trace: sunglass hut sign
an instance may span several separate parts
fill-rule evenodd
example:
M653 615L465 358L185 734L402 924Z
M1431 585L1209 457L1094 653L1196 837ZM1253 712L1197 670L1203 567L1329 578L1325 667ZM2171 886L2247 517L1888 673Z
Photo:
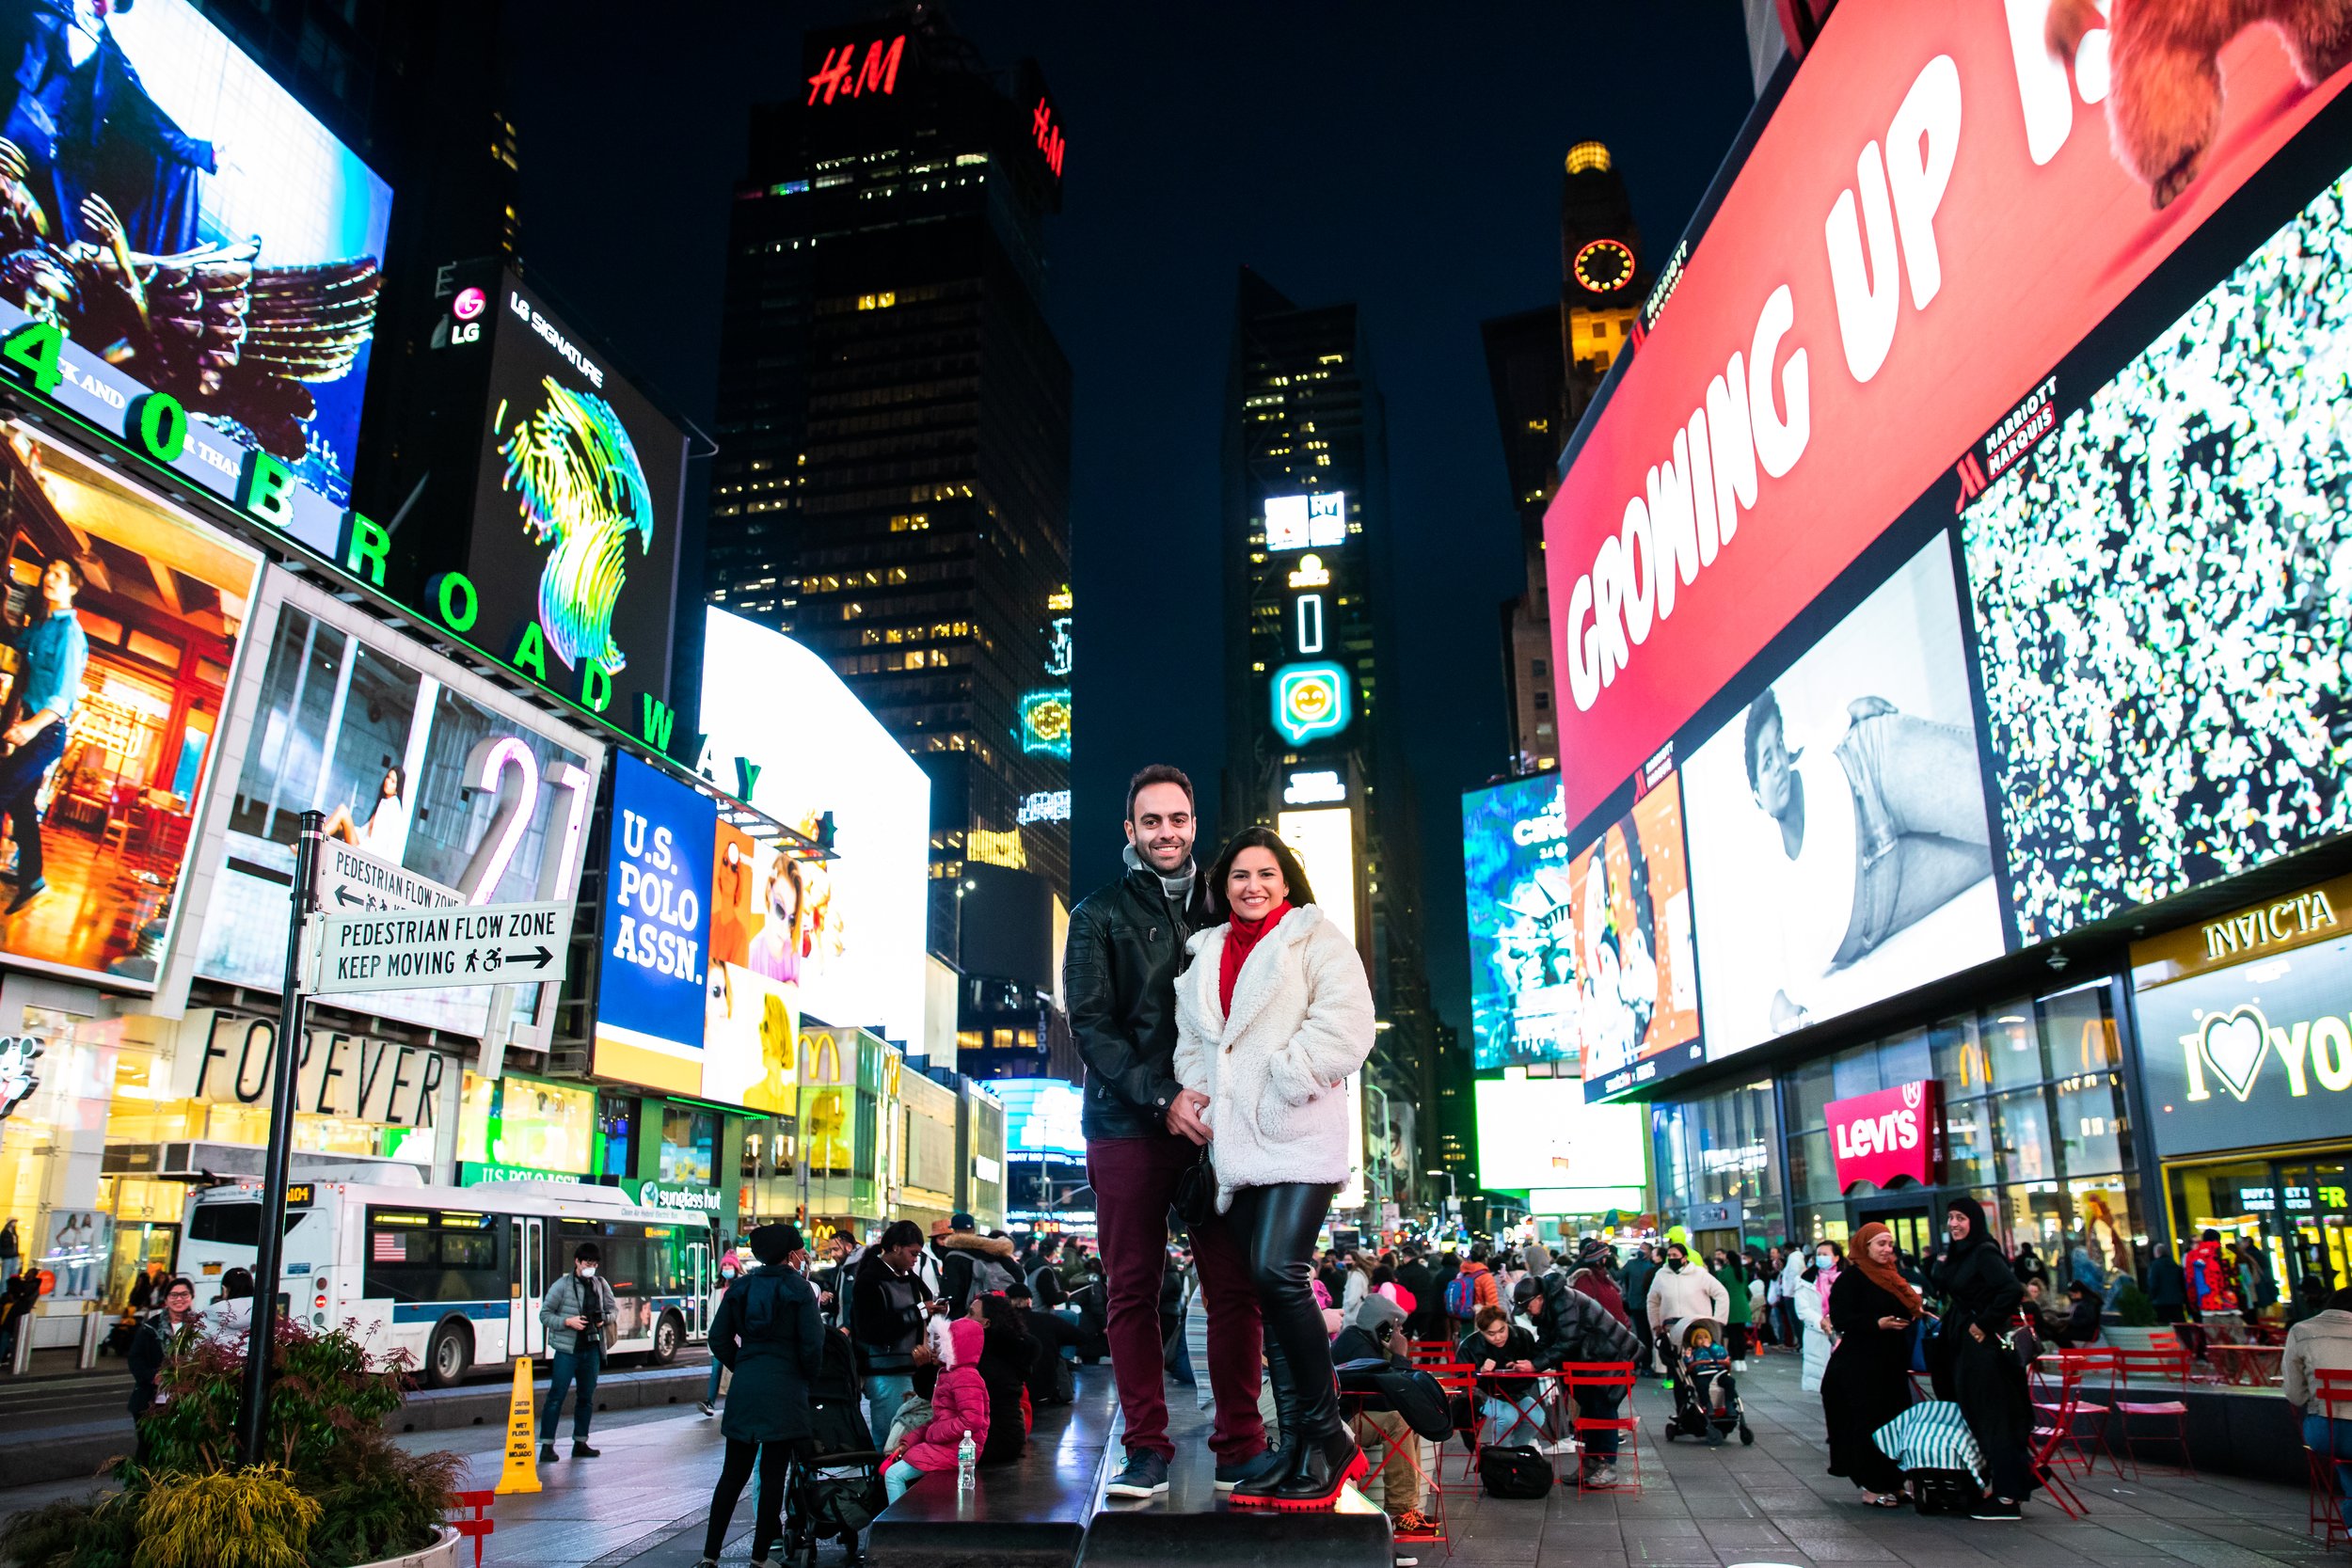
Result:
M2138 996L2145 1071L2160 1151L2169 1154L2338 1136L2352 1113L2352 939L2340 939L2146 990Z

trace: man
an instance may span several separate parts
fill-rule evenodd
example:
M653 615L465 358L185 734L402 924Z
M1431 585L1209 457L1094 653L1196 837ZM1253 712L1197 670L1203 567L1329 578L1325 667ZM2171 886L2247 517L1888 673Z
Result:
M14 916L46 891L38 794L47 775L63 754L87 660L87 641L72 605L86 579L80 566L70 557L59 555L46 561L40 578L44 614L23 628L14 642L22 667L7 726L0 736L8 753L0 762L0 808L8 814L19 851L13 875L17 890L5 913Z
M1630 1330L1577 1285L1556 1274L1523 1278L1515 1290L1514 1306L1534 1323L1536 1350L1532 1361L1537 1370L1558 1370L1572 1364L1633 1362L1640 1347ZM1584 1440L1584 1485L1614 1486L1619 1433L1602 1428L1590 1433ZM1588 1419L1613 1419L1625 1391L1622 1387L1579 1388L1575 1394L1581 1414ZM1591 1271L1580 1269L1572 1280L1586 1281Z
M1658 1254L1653 1243L1643 1242L1622 1271L1622 1296L1624 1301L1640 1308L1631 1312L1631 1326L1641 1348L1643 1365L1656 1365L1655 1345L1646 1310L1648 1290L1660 1269Z
M915 1271L924 1242L922 1229L912 1221L898 1220L886 1227L853 1272L850 1325L873 1432L885 1433L898 1406L912 1388L915 1349L923 1343L929 1317L946 1306L929 1290Z
M1050 1405L1070 1403L1074 1396L1074 1372L1072 1368L1084 1337L1075 1324L1063 1315L1037 1307L1029 1285L1018 1282L1005 1292L1009 1304L1020 1313L1037 1351L1027 1382L1033 1406L1041 1409Z
M810 1282L818 1293L821 1312L829 1325L837 1326L846 1313L844 1280L846 1264L855 1247L854 1236L847 1229L836 1226L823 1245L824 1264L811 1273Z
M1106 1291L1106 1332L1125 1427L1123 1467L1105 1489L1112 1497L1147 1497L1165 1492L1173 1447L1168 1435L1158 1306L1168 1240L1167 1216L1181 1178L1201 1159L1212 1133L1201 1116L1207 1098L1179 1085L1171 1070L1176 1036L1174 988L1189 935L1212 923L1209 901L1192 854L1197 825L1193 787L1180 769L1158 764L1136 772L1127 791L1125 876L1088 896L1071 915L1064 978L1072 1032L1085 1066L1082 1116ZM1269 1465L1258 1400L1263 1340L1257 1300L1239 1241L1220 1218L1192 1228L1208 1324L1207 1354L1216 1413L1210 1444L1217 1459L1216 1486L1227 1490ZM1277 1371L1278 1399L1288 1373Z
M1407 1316L1407 1333L1413 1338L1431 1339L1442 1337L1444 1319L1441 1291L1435 1273L1427 1262L1424 1249L1419 1243L1407 1243L1396 1274L1397 1282L1413 1296L1415 1307Z
M959 1212L950 1217L947 1233L935 1239L934 1247L940 1260L940 1294L946 1301L949 1317L960 1317L968 1310L970 1299L977 1294L1005 1293L1022 1278L1015 1265L1015 1249L1009 1239L979 1235L974 1215Z
M1402 1537L1426 1533L1433 1526L1422 1511L1426 1479L1420 1465L1418 1438L1374 1380L1382 1363L1394 1371L1410 1371L1404 1342L1405 1315L1395 1304L1377 1294L1364 1297L1356 1309L1353 1322L1335 1338L1331 1349L1343 1390L1356 1408L1354 1434L1362 1448L1382 1447L1383 1457L1370 1479L1379 1481L1382 1510L1390 1515L1394 1535Z
M550 1284L541 1302L540 1314L553 1355L549 1386L541 1421L540 1464L558 1460L552 1439L565 1396L576 1381L579 1392L574 1411L571 1456L593 1459L600 1454L587 1443L595 1408L595 1393L605 1348L605 1329L617 1322L617 1302L608 1282L599 1277L600 1249L594 1241L582 1241L575 1250L573 1271Z
M1790 748L1775 692L1769 687L1747 709L1743 745L1754 802L1775 825L1770 833L1794 873L1783 884L1777 930L1784 976L1798 988L1858 960L1994 872L1990 834L1973 736L1963 727L1908 716L1879 696L1857 697L1848 707L1848 727L1832 748ZM1772 998L1769 1017L1775 1033L1788 1033L1812 1022L1804 999L1782 989ZM1808 810L1818 831L1807 833Z
M1502 1305L1500 1286L1489 1266L1491 1248L1484 1241L1473 1243L1469 1257L1446 1291L1446 1309L1452 1338L1468 1332L1480 1307Z

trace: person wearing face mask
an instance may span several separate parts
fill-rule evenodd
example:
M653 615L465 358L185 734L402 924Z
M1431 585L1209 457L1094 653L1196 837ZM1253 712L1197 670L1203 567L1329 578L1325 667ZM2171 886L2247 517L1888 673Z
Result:
M1664 1265L1651 1280L1645 1307L1654 1340L1669 1333L1676 1323L1687 1318L1707 1318L1720 1323L1727 1320L1730 1300L1724 1285L1704 1268L1693 1262L1687 1245L1679 1242L1667 1243Z
M549 1386L541 1421L540 1463L555 1463L554 1433L565 1396L576 1381L579 1392L573 1418L572 1458L595 1458L600 1453L587 1443L595 1408L595 1394L609 1332L615 1326L618 1304L609 1284L598 1276L601 1251L594 1241L582 1241L575 1250L573 1270L552 1283L543 1297L540 1314L553 1355Z
M715 1324L730 1286L741 1274L739 1254L731 1248L721 1259L718 1283L711 1294L707 1321ZM701 1414L707 1418L716 1416L723 1392L723 1380L728 1370L713 1355L705 1396L698 1405Z
M1842 1267L1843 1252L1836 1241L1823 1240L1801 1257L1811 1259L1811 1266L1804 1268L1793 1290L1792 1302L1803 1337L1801 1387L1804 1392L1817 1393L1821 1389L1836 1342L1828 1313L1828 1296Z
M1976 1199L1963 1194L1947 1201L1947 1224L1950 1244L1935 1279L1948 1305L1944 1326L1932 1342L1931 1370L1938 1397L1956 1401L1978 1442L1991 1478L1991 1491L1971 1516L1979 1519L2015 1521L2036 1482L2028 1462L2034 1420L2026 1372L2001 1340L2012 1332L2025 1292Z

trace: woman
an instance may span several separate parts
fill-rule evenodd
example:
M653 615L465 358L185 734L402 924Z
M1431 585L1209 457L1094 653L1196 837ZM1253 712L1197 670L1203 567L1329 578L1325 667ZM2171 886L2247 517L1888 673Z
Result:
M241 1337L250 1332L254 1283L251 1273L241 1267L231 1267L224 1273L216 1298L200 1315L207 1335L225 1338Z
M1372 1271L1363 1254L1359 1251L1348 1253L1345 1262L1341 1307L1343 1318L1352 1321L1355 1311L1371 1290L1373 1282Z
M1828 1300L1829 1323L1838 1337L1820 1386L1830 1445L1829 1473L1848 1479L1861 1489L1866 1505L1890 1509L1901 1506L1904 1479L1901 1469L1877 1445L1872 1434L1912 1404L1909 1378L1911 1330L1925 1311L1920 1296L1897 1270L1895 1238L1884 1225L1872 1221L1855 1232L1854 1265L1836 1274Z
M2242 1237L2232 1243L2234 1272L2246 1318L2249 1323L2278 1303L2279 1295L2268 1262L2258 1244L2252 1241Z
M405 848L411 816L405 797L405 778L399 766L389 766L379 784L376 796L363 822L357 816L354 803L340 804L325 825L326 834L389 859L397 859Z
M1461 1339L1454 1360L1480 1372L1476 1385L1485 1427L1479 1440L1481 1447L1537 1445L1545 1440L1542 1383L1534 1376L1536 1346L1533 1334L1515 1323L1502 1307L1485 1307L1479 1309L1472 1330ZM1519 1377L1488 1375L1520 1373Z
M709 1334L713 1358L733 1371L735 1382L720 1425L727 1449L714 1492L700 1568L715 1568L736 1506L756 1461L760 1477L751 1558L764 1561L783 1538L782 1511L784 1485L793 1446L814 1436L809 1387L822 1370L823 1330L815 1291L798 1270L805 1255L798 1227L787 1222L755 1227L747 1239L761 1266L727 1289Z
M1824 1240L1814 1245L1814 1265L1804 1270L1796 1288L1794 1307L1803 1336L1801 1387L1805 1392L1820 1391L1836 1341L1828 1319L1827 1299L1843 1264L1843 1250L1836 1240Z
M1215 863L1210 886L1229 921L1191 939L1193 963L1178 982L1175 1075L1180 1085L1205 1096L1219 1209L1242 1242L1258 1292L1276 1385L1290 1386L1299 1438L1265 1474L1243 1482L1231 1495L1235 1505L1310 1510L1333 1505L1346 1482L1369 1467L1340 1413L1328 1340L1310 1289L1313 1245L1349 1165L1347 1078L1363 1065L1375 1039L1375 1008L1363 963L1349 939L1316 907L1304 871L1286 844L1267 829L1250 828L1234 836Z
M803 957L801 911L803 903L800 863L790 856L778 853L771 862L765 890L765 922L751 943L749 967L759 975L777 982L799 980Z
M1726 1307L1724 1320L1735 1370L1746 1370L1751 1304L1743 1264L1730 1252L1718 1247L1710 1259L1710 1273L1724 1288Z
M126 1360L135 1384L127 1407L135 1420L167 1401L169 1396L158 1387L161 1374L200 1332L200 1318L195 1305L196 1289L185 1276L173 1276L162 1290L163 1309L141 1326L131 1345ZM137 1442L143 1452L146 1440L143 1430Z
M1992 1489L1971 1516L1982 1520L2016 1520L2035 1483L2029 1462L2033 1419L2025 1370L2003 1340L2012 1333L2025 1291L1974 1197L1963 1195L1947 1201L1947 1230L1950 1243L1936 1277L1949 1306L1931 1359L1937 1395L1957 1402L1982 1452Z
M722 1258L719 1270L720 1279L710 1297L708 1321L715 1325L729 1288L741 1272L737 1252L730 1248ZM717 1416L722 1391L722 1380L726 1369L714 1354L712 1357L704 1398L699 1402L698 1409L705 1418Z

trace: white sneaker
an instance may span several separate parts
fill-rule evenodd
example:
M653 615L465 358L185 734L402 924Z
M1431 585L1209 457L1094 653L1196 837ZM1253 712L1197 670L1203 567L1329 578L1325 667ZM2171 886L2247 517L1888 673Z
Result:
M1596 1466L1587 1476L1585 1485L1598 1487L1615 1486L1618 1482L1618 1473L1614 1465L1604 1464Z
M1745 1371L1747 1369L1747 1362L1743 1359L1738 1359L1733 1362L1735 1371Z
M1579 1445L1573 1438L1563 1438L1540 1445L1539 1449L1544 1455L1555 1457L1578 1452Z
M715 1407L708 1401L698 1402L698 1408L701 1415L707 1418L715 1416L716 1412Z

